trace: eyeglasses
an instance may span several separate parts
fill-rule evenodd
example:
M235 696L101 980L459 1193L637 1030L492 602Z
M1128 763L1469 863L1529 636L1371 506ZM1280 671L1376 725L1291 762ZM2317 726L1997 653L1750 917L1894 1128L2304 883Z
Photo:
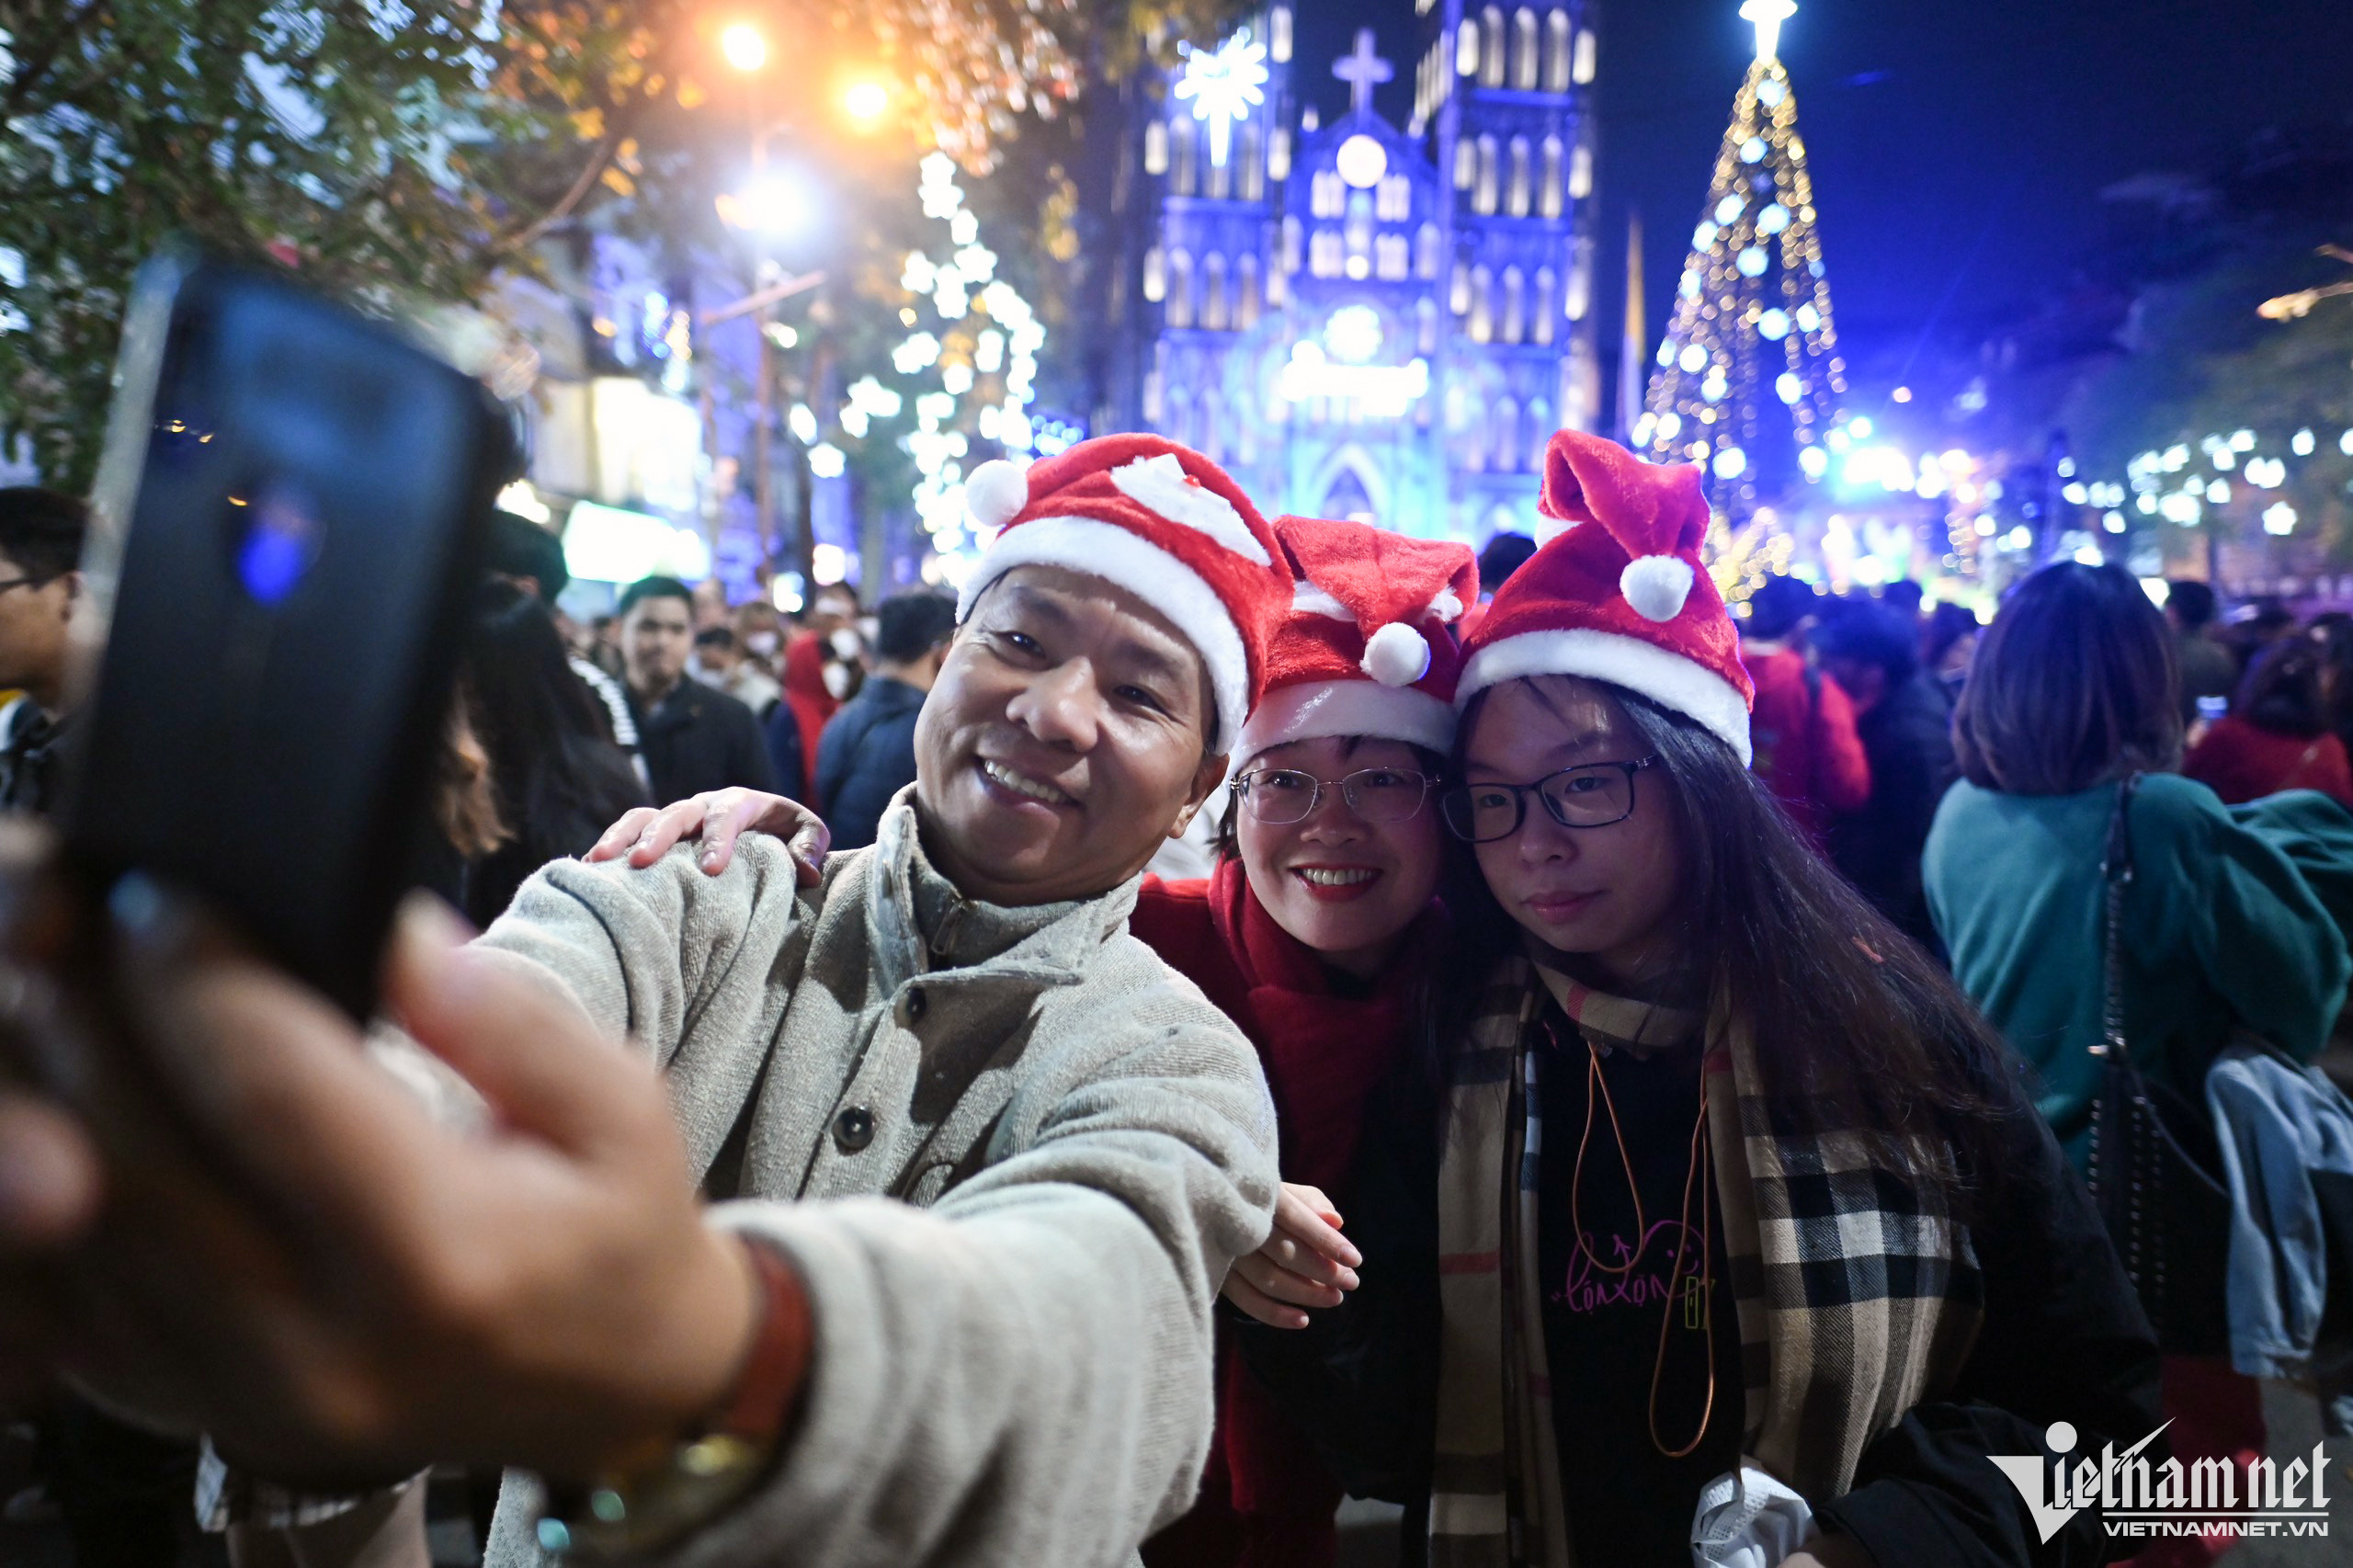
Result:
M1273 826L1303 822L1315 812L1326 788L1336 788L1350 811L1366 823L1391 824L1407 821L1419 812L1437 780L1416 772L1392 768L1362 768L1337 780L1325 780L1295 769L1260 769L1237 776L1229 786L1257 821Z
M1525 821L1526 797L1532 792L1540 798L1549 815L1563 828L1604 827L1625 820L1634 810L1633 775L1658 764L1661 759L1654 756L1633 761L1586 765L1563 769L1529 784L1483 783L1456 786L1440 796L1440 812L1449 830L1461 839L1475 844L1494 842L1517 835Z
M37 588L44 585L54 578L22 575L17 577L0 581L0 594L19 587L30 587Z

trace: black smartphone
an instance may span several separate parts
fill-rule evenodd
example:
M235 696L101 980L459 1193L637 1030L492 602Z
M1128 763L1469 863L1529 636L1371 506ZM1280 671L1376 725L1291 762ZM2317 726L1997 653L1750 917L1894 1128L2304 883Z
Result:
M382 325L270 275L173 252L143 269L130 309L84 568L87 605L74 627L77 640L96 642L93 686L76 711L61 819L69 856L105 877L136 867L203 895L263 951L358 1017L372 1008L381 945L421 837L424 795L441 749L463 605L498 487L511 475L515 442L505 413L482 385Z

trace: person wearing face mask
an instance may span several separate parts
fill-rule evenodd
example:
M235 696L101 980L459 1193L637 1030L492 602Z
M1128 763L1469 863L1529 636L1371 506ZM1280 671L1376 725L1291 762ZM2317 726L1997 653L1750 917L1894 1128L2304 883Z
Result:
M1361 1283L1300 1332L1237 1331L1236 1347L1340 1475L1407 1476L1410 1560L1438 1564L2018 1565L2100 1562L2110 1550L2097 1506L2046 1522L1992 1458L2128 1449L2159 1426L2154 1340L2087 1195L2018 1085L2016 1059L1934 962L1823 863L1748 770L1750 692L1733 625L1698 556L1709 516L1696 468L1655 468L1597 438L1563 432L1549 449L1540 508L1552 526L1467 642L1443 820L1475 864L1446 894L1452 933L1427 1019L1438 1112L1421 1149L1364 1149L1362 1165L1438 1171L1351 1200Z

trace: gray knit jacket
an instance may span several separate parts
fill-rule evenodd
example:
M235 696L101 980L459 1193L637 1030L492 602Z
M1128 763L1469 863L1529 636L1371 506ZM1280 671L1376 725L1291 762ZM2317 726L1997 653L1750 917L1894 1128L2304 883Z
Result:
M809 1291L816 1345L794 1432L770 1481L668 1556L681 1566L984 1564L1077 1568L1132 1562L1139 1541L1189 1505L1211 1427L1211 1307L1230 1264L1267 1237L1278 1179L1273 1108L1254 1052L1234 1026L1125 929L1138 883L1082 902L1016 910L966 902L921 856L909 791L888 811L875 846L829 858L819 887L802 891L779 841L747 835L724 875L706 877L682 848L648 869L558 861L531 879L481 944L549 978L606 1031L641 1042L665 1066L695 1172L741 1194L711 1215L784 1250ZM486 1560L491 1568L537 1565L538 1485L516 1473L505 1487Z

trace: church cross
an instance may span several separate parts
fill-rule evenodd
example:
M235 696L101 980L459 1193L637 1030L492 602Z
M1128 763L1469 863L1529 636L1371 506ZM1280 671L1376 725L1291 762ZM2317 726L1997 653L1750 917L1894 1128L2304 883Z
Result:
M1369 28L1361 28L1357 32L1354 52L1333 64L1335 77L1349 82L1352 88L1351 115L1360 117L1370 113L1373 85L1392 80L1394 73L1392 63L1375 55L1374 33Z

